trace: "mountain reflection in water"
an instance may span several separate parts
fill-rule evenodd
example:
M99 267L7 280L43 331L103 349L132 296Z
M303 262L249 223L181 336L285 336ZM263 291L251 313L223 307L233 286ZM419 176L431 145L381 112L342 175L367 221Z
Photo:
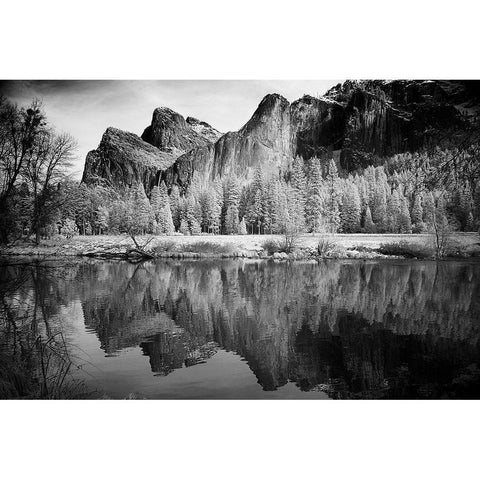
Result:
M332 261L316 264L238 260L210 261L173 260L133 264L110 261L79 261L57 269L64 272L27 285L37 296L43 296L51 323L61 325L73 343L88 355L87 380L109 396L123 398L133 391L148 398L274 398L294 397L367 398L480 398L480 262L384 262ZM18 275L23 267L8 267L12 276Z

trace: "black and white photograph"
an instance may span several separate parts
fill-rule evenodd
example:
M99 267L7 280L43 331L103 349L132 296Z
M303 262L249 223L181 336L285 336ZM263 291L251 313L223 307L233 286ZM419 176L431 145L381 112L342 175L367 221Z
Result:
M345 80L341 81L2 81L1 130L2 351L1 398L67 398L362 399L480 399L480 81L446 80Z
M42 5L7 6L0 71L0 400L1 450L6 454L5 478L129 478L162 473L173 478L296 478L322 473L341 478L472 478L480 392L480 71L474 57L475 14L460 15L460 5L438 5L438 17L419 1L392 8L371 0L337 6L300 0L297 4L246 1L243 6L216 2L92 2L71 6L48 0Z

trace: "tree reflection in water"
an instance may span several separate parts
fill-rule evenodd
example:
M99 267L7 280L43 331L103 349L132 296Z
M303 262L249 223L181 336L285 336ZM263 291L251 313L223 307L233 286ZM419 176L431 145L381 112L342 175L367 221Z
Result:
M146 262L136 266L122 262L82 261L69 268L69 275L50 278L40 287L48 292L50 315L57 313L60 306L76 300L81 301L85 326L98 337L102 349L108 355L116 355L124 349L140 346L142 353L148 356L151 369L155 375L168 375L177 369L206 362L220 349L236 353L244 359L264 390L274 390L292 381L302 391L321 390L333 398L480 398L480 264L473 262L386 262L332 261L319 264L279 263L260 261L179 261ZM29 283L31 289L39 288L38 284Z

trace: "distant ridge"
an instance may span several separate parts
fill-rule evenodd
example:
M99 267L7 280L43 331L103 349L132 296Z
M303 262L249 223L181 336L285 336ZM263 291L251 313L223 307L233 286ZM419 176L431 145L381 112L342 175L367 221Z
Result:
M89 183L101 177L117 187L140 182L149 190L163 179L168 185L177 184L183 189L188 187L194 172L204 181L234 174L241 178L250 179L256 167L272 174L287 170L293 158L299 155L306 159L331 153L346 172L367 166L375 160L377 164L396 153L419 150L428 144L435 144L446 132L467 127L478 120L480 112L480 81L382 80L349 81L331 88L323 97L304 96L291 104L279 94L273 93L265 96L251 117L239 131L223 134L205 122L191 117L185 118L167 107L159 107L154 110L151 123L144 131L141 137L112 128L107 129L98 148L88 153L82 181Z

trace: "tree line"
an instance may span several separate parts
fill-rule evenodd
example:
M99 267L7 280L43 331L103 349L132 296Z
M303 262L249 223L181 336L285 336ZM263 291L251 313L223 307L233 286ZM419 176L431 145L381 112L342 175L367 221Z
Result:
M202 233L221 234L282 234L288 232L336 233L425 233L439 227L463 231L477 231L480 225L480 189L476 178L473 187L466 183L449 185L445 182L431 184L430 171L433 159L424 154L398 154L382 166L370 166L362 171L340 177L335 160L315 158L305 161L298 156L284 175L266 177L260 167L256 168L251 182L245 182L233 175L204 184L195 172L191 184L183 195L175 184L169 190L164 182L153 188L149 199L142 184L136 185L116 196L99 186L79 186L84 192L79 196L87 203L76 215L76 223L82 226L81 233L138 233L198 235ZM437 151L437 163L452 152Z

